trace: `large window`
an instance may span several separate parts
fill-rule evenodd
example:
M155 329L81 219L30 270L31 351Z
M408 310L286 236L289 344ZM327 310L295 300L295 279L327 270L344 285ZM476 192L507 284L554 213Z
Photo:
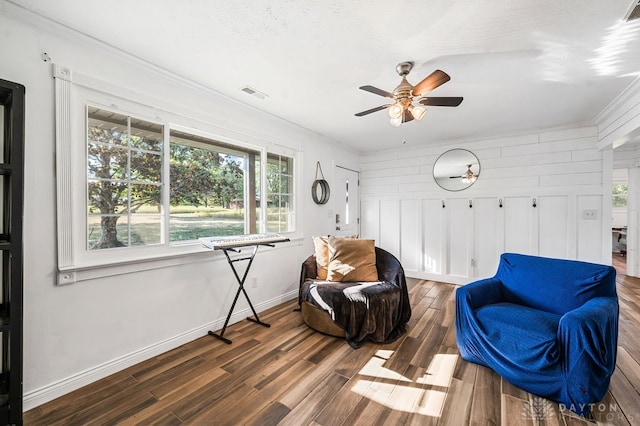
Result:
M261 175L260 164L260 152L256 150L244 149L187 133L171 130L170 151L170 194L169 206L170 222L170 241L192 240L200 237L234 235L260 232L258 189Z
M274 153L267 150L224 142L183 130L170 129L168 125L143 120L91 106L87 110L87 233L86 244L89 251L124 247L157 245L196 240L200 237L238 235L265 232L295 232L294 185L294 157Z
M161 202L163 134L161 125L90 107L88 108L87 163L88 199L87 242L88 250L156 244L161 243Z
M201 107L195 113L191 106L149 94L140 93L75 72L69 68L54 63L52 69L55 83L56 205L58 284L68 284L103 277L200 261L209 257L197 239L204 236L223 236L271 232L286 233L293 238L299 219L296 211L299 149L287 147L292 141L283 143L249 127L227 123L221 126L213 115Z

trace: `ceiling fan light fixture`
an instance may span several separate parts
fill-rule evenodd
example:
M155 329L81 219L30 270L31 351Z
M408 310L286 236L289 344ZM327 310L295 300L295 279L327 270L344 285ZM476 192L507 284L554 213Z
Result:
M402 116L398 116L400 117L394 117L390 119L390 124L394 127L399 127L402 123Z
M388 110L389 117L393 119L401 117L403 113L404 109L401 103L397 102L391 106Z
M403 62L397 65L396 70L402 79L399 85L391 92L386 91L370 85L359 86L359 89L387 98L393 102L363 111L354 115L360 117L386 109L392 126L397 127L404 123L414 120L421 121L426 112L425 106L434 106L455 107L459 106L463 99L462 97L443 97L433 96L416 98L434 90L450 80L450 76L443 71L439 70L434 71L414 86L407 81L407 77L413 66L413 62ZM414 101L422 106L414 105Z
M477 175L474 174L471 169L471 165L468 165L468 169L464 175L462 177L462 182L465 183L474 183L477 179Z
M424 116L426 112L426 108L422 108L424 107L409 105L409 110L413 116L417 121L420 121Z

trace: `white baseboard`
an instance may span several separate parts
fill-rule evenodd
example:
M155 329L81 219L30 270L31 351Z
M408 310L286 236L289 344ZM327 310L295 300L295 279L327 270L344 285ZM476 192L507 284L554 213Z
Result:
M32 391L25 392L23 396L23 410L27 411L52 400L124 369L185 344L207 334L208 330L220 330L225 322L225 317L154 344L125 355ZM298 290L294 290L254 306L258 313L287 301L298 297ZM234 324L253 314L248 306L247 308L232 314L229 324Z
M418 279L435 281L440 282L461 285L467 284L474 281L478 280L480 278L454 276L431 273L405 269L405 276L409 278L414 278Z

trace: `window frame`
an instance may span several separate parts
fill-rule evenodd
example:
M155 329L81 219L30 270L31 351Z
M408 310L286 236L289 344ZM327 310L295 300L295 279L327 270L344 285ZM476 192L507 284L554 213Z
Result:
M160 199L161 212L156 216L160 216L160 241L154 244L136 245L131 245L131 220L133 216L128 207L127 212L127 221L128 225L127 246L115 248L93 249L89 249L89 234L88 236L89 225L88 212L85 218L85 232L84 243L88 252L101 252L105 250L119 250L130 249L134 247L144 247L156 245L161 245L165 243L163 236L164 223L163 216L164 201L162 194L165 178L170 175L165 174L164 166L165 158L164 134L165 125L158 120L154 120L131 114L125 111L115 111L103 106L97 106L92 103L87 102L84 106L85 110L84 116L85 122L84 132L85 138L85 164L88 168L89 150L89 142L88 138L89 126L89 110L93 108L122 115L127 118L128 126L127 140L131 137L131 122L135 119L158 125L160 126L162 135L160 139L162 150L158 152L149 151L138 148L133 148L128 140L126 148L116 146L115 149L127 149L127 169L128 175L120 181L126 181L129 187L132 185L151 184L148 182L142 182L131 180L131 156L133 151L146 152L150 154L159 156L161 167L159 171L160 177L160 181L159 185L161 194ZM92 179L87 174L85 168L85 182L86 208L88 211L90 202L88 194L88 189L89 183ZM101 178L92 178L99 182ZM130 193L128 197L130 203Z
M215 142L232 145L241 150L260 152L261 179L260 180L261 188L264 188L265 176L266 170L264 167L264 161L272 150L265 146L259 146L244 142L236 141L202 130L173 123L167 128L163 148L169 157L170 155L170 134L172 130L190 134L209 139ZM192 245L197 242L196 240L178 241L171 242L169 232L170 232L169 225L170 220L169 215L168 211L165 224L166 228L163 232L163 235L169 245L174 246ZM261 229L264 230L266 226L266 208L261 205L259 217L256 218L261 225ZM163 186L162 196L163 200L169 200L170 196L170 182ZM165 176L170 176L169 169L169 161L164 161L163 166ZM247 195L250 191L247 191L248 179L245 179L245 205ZM248 220L247 215L244 216L245 230L248 226ZM296 230L286 233L295 236ZM256 234L263 231L257 230Z
M281 189L277 192L278 198L281 199L283 195L288 196L292 199L289 203L292 209L284 214L278 210L277 216L281 218L284 216L291 216L293 220L286 220L287 224L291 222L295 224L296 214L296 207L295 205L297 196L295 188L295 177L296 159L290 156L273 152L269 152L265 157L267 170L269 166L270 153L272 157L278 157L278 162L281 163L283 157L292 159L292 163L288 173L279 172L278 175L281 180L283 176L291 176L291 187L289 192L282 192ZM272 231L269 230L268 215L268 199L271 194L267 193L265 197L265 211L267 216L264 221L265 232L285 233L291 231L281 231L280 229ZM264 173L265 177L265 180L268 180L268 171ZM283 223L279 219L278 224Z
M628 208L628 183L624 182L615 182L615 180L612 184L611 194L612 192L612 209L625 210ZM626 192L622 193L615 193L613 189L617 186L626 186ZM624 205L620 206L614 205L613 200L617 198L624 200Z
M190 133L244 149L260 152L260 187L266 189L266 166L269 153L292 157L294 164L294 195L302 178L301 161L301 151L265 139L261 137L221 127L208 120L194 118L189 114L181 114L179 105L174 109L151 106L156 104L155 100L127 90L72 73L70 69L54 64L53 71L55 83L56 157L58 268L58 284L63 285L102 277L189 263L210 260L212 253L196 240L170 242L169 234L169 180L170 131L175 130ZM87 241L88 227L88 175L87 106L98 108L161 125L163 130L161 177L161 240L160 244L89 250ZM300 239L301 231L299 197L296 193L294 209L294 231L283 233L293 241ZM261 203L259 221L262 231L266 230L266 203Z

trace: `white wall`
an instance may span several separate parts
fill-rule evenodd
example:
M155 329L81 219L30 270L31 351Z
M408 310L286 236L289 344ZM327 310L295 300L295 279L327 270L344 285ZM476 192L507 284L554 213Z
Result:
M597 127L588 126L518 136L460 142L452 144L413 148L409 144L395 150L363 156L361 166L362 236L376 239L380 245L400 258L409 276L459 283L495 274L499 253L508 251L605 263L611 263L610 213L611 150L598 150ZM474 152L480 160L481 172L477 182L467 190L456 192L445 191L436 184L432 176L433 165L438 156L452 147L464 148ZM595 211L595 219L584 219L584 211Z
M218 254L194 263L92 280L66 286L56 286L56 226L54 92L51 63L41 60L41 54L46 51L53 60L83 74L130 91L132 98L139 94L164 100L175 112L219 126L221 132L232 132L279 143L302 151L303 177L298 193L301 198L302 238L286 246L261 250L251 272L260 279L257 289L249 289L253 302L259 311L296 296L301 262L312 252L311 235L331 233L333 225L329 211L334 205L317 206L312 202L310 190L315 174L316 160L322 163L327 181L333 182L332 163L358 170L360 161L355 154L340 148L337 144L296 126L183 81L141 62L43 21L36 21L39 30L17 18L4 15L0 7L0 77L26 85L26 112L24 244L24 377L25 409L31 408L120 369L205 334L210 327L221 327L237 287L226 260ZM248 306L241 297L234 318L239 319L247 315Z

